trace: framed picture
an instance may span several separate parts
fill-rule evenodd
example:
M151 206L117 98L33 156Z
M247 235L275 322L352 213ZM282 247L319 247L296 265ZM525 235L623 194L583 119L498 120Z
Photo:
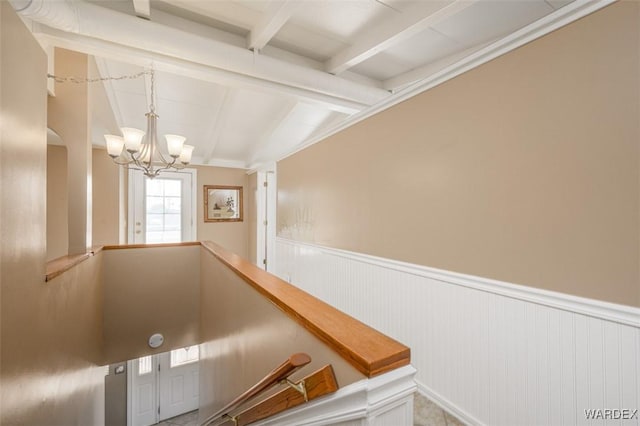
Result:
M238 186L204 185L204 222L239 222L243 221L243 186Z

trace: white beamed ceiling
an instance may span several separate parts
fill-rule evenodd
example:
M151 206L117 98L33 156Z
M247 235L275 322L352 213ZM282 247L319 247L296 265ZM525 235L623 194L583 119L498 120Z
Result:
M198 36L202 40L235 49L233 55L198 63L199 56L171 58L171 53L149 50L147 60L144 46L138 45L124 46L122 41L79 31L67 33L58 28L34 30L46 43L94 54L101 76L133 75L152 63L156 71L156 108L159 115L158 134L182 134L195 147L194 163L250 168L279 159L357 113L372 108L403 87L429 77L455 59L471 54L570 3L562 0L488 0L462 1L440 0L154 0L98 0L89 2L124 20L150 11L149 22L140 18L140 33L143 38L151 26ZM145 128L145 118L150 98L148 78L111 80L104 85L118 126ZM239 49L244 49L253 56L256 68L237 62ZM257 44L263 48L250 53L247 46ZM103 145L103 140L93 140L94 144ZM272 61L264 68L265 59ZM308 76L298 77L303 70Z

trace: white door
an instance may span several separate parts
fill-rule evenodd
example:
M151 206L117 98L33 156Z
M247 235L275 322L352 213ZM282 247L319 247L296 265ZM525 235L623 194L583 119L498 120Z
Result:
M130 244L145 244L191 241L196 240L196 212L195 205L196 169L185 169L178 172L164 172L154 179L146 178L141 171L129 169L129 211L128 230Z
M128 426L149 426L159 422L199 408L199 345L195 345L160 354L147 356L136 360L129 361L128 392Z
M129 383L129 416L130 420L129 425L134 426L147 426L157 423L158 415L158 406L157 402L158 386L158 358L155 356L149 356L128 362L129 368L128 385Z
M199 367L198 361L199 355L199 347L196 345L189 347L180 349L159 355L160 359L160 421L197 409L199 405L199 379L198 381Z

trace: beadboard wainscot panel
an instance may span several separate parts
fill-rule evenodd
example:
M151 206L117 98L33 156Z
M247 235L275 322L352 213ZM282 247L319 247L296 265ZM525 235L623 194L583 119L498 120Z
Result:
M411 347L413 366L417 369L416 380L420 392L466 423L481 425L640 425L640 413L631 419L603 418L608 412L593 412L599 419L587 420L585 410L640 410L640 309L587 299L340 250L278 238L276 245L276 275ZM626 413L613 411L607 417L621 416Z

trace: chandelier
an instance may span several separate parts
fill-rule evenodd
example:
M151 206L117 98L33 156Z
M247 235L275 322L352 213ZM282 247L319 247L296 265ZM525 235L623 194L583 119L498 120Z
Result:
M169 134L165 135L167 146L168 158L160 151L157 139L157 120L158 116L155 111L154 99L155 93L155 74L153 69L149 72L151 82L149 111L145 115L147 119L146 139L144 131L133 128L120 128L123 136L113 135L104 135L108 154L116 164L142 171L144 175L150 178L156 178L161 172L172 169L178 170L183 168L190 163L194 146L184 144L186 138L182 136Z

